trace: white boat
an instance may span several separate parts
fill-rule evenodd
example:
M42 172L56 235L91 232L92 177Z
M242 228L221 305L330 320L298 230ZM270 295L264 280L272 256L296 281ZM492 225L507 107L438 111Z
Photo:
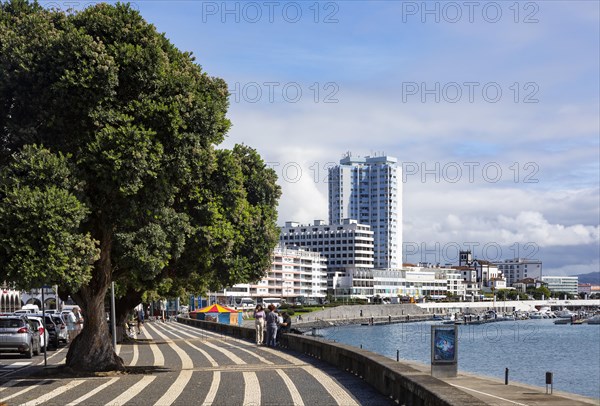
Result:
M554 312L557 317L560 318L571 318L576 314L568 310L558 310Z
M588 324L600 324L600 315L597 315L590 317L587 321Z
M563 318L559 318L553 321L553 323L557 325L565 324L570 324L571 322L571 320L569 319Z

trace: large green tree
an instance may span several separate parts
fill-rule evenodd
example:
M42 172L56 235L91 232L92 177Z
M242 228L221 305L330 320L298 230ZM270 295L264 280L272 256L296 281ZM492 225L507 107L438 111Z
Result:
M173 293L227 285L259 279L269 265L271 251L277 240L276 207L280 192L275 175L252 148L238 145L231 150L216 149L231 125L226 116L228 93L225 81L205 74L190 54L179 50L129 6L100 4L77 13L67 14L44 9L35 3L16 0L0 4L0 277L25 289L46 284L58 284L62 293L71 295L83 309L87 318L82 332L70 346L66 363L73 368L87 370L110 370L124 367L110 344L103 303L110 283L116 280L125 308L135 305L147 292Z

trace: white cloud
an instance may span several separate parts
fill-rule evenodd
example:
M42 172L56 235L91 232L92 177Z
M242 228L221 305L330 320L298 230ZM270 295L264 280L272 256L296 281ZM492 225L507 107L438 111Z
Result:
M232 117L235 126L227 143L248 141L277 172L283 192L279 207L279 223L292 220L307 224L315 219L328 219L326 174L328 163L337 163L343 152L349 150L356 154L367 155L373 151L382 151L398 158L400 162L416 162L419 172L407 176L403 188L404 242L457 243L478 242L481 249L486 244L496 244L504 248L500 259L525 254L541 254L538 249L548 246L561 255L543 254L549 266L561 266L574 259L567 254L577 246L592 247L582 254L586 261L598 256L592 248L598 241L599 194L598 181L597 122L590 106L545 105L532 108L511 105L489 106L479 104L459 107L440 104L411 105L369 96L346 93L337 105L326 105L303 101L297 105L233 106ZM440 169L455 162L464 170L456 184L442 173L438 182L432 174L423 177L422 169L434 169L437 161ZM486 164L497 164L502 170L501 180L495 184L482 172ZM468 168L464 164L468 161L477 163L470 181ZM531 161L536 167L525 167Z
M414 241L439 242L443 243L454 242L462 244L468 241L478 241L482 243L488 243L492 242L501 246L509 246L516 243L533 243L540 247L563 247L581 245L596 244L600 243L600 227L578 224L571 225L551 224L540 212L530 211L523 211L513 217L502 215L495 215L491 216L463 214L450 214L441 222L430 222L434 218L426 218L420 221L417 226L405 231L405 236L409 233L417 238L407 238Z

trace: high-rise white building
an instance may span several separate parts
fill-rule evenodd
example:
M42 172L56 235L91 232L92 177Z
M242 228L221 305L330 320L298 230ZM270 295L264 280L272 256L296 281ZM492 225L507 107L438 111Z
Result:
M402 179L401 168L397 166L397 159L390 156L352 157L349 153L339 164L329 169L328 179L329 183L329 224L340 224L345 219L356 219L359 224L370 225L374 240L374 268L385 269L400 269L402 265Z

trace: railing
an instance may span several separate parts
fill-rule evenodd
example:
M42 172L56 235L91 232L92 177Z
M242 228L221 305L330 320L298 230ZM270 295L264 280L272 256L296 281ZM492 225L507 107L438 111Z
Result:
M486 404L476 398L444 382L411 367L407 364L395 361L378 354L343 344L326 341L320 338L295 334L282 334L279 341L282 346L324 361L361 378L382 394L396 401L401 405L412 406L477 406ZM255 341L255 329L193 319L178 317L178 322L229 336Z

